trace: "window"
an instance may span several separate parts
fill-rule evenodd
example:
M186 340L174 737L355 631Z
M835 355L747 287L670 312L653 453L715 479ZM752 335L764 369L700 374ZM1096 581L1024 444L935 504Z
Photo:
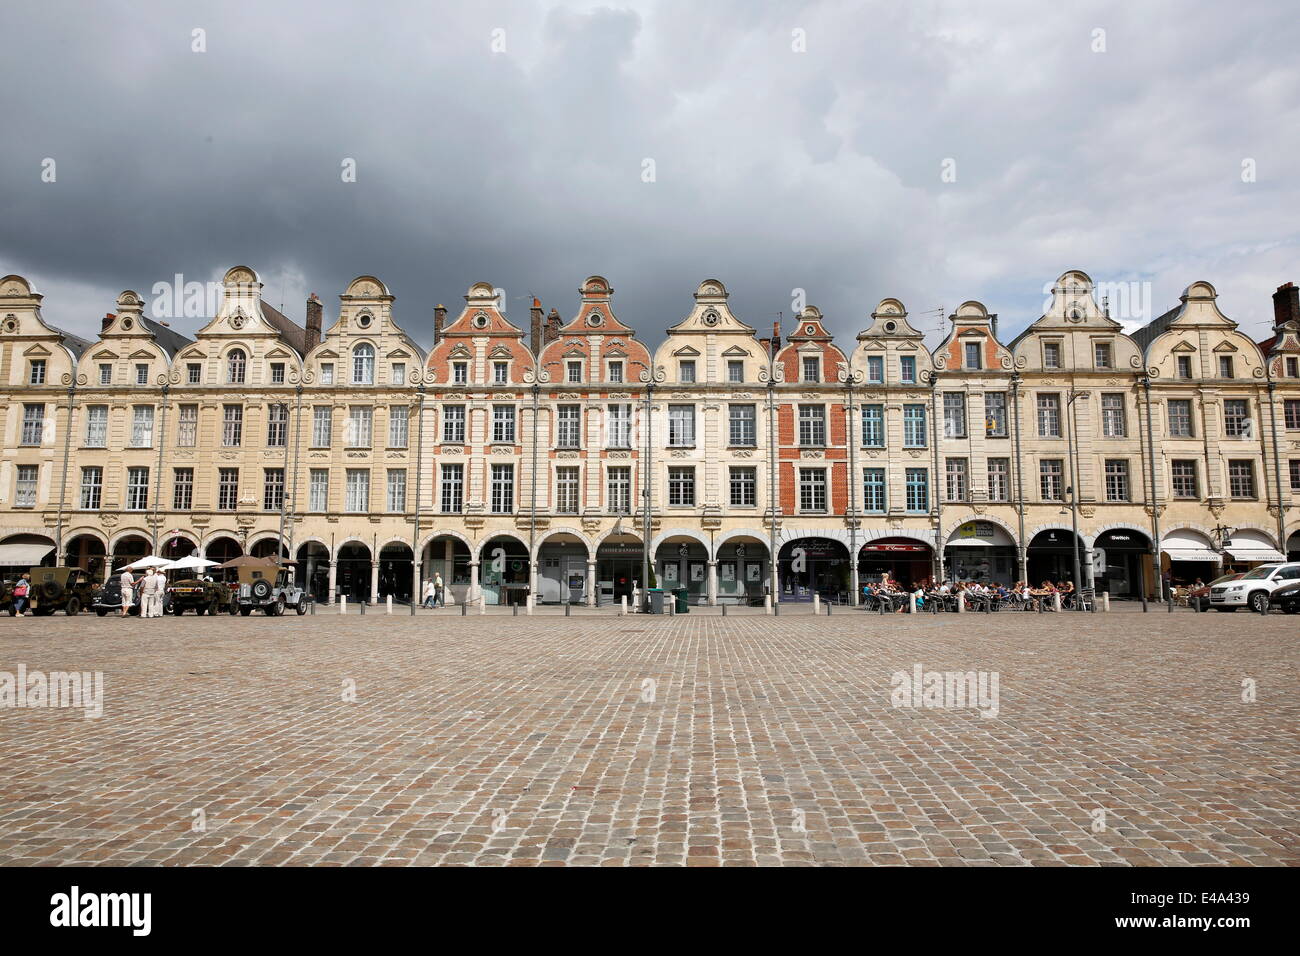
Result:
M101 466L82 467L80 499L80 507L84 510L99 510L102 505L103 472Z
M826 433L825 410L824 406L800 405L798 413L798 423L799 445L819 447L826 445Z
M23 416L21 436L21 444L27 446L38 445L42 444L45 409L45 404L25 404Z
M45 359L32 359L29 365L29 384L34 385L40 385L45 384L47 363Z
M960 502L968 499L968 462L966 458L947 458L945 464L945 492L946 500L950 502Z
M394 385L405 385L406 381L406 363L392 363L391 380Z
M900 381L904 384L914 384L916 381L916 358L913 356L902 356L899 358L900 370Z
M1232 498L1241 499L1248 499L1256 497L1253 461L1249 460L1228 460L1228 473L1229 493Z
M669 481L668 480L669 491L668 502L670 506L694 506L695 500L694 467L670 467L668 471Z
M512 405L493 405L493 423L492 442L497 443L503 443L514 444L516 436L516 408Z
M361 343L354 348L352 354L352 384L363 385L373 385L375 369L375 350L373 346L367 343Z
M559 405L557 409L557 430L556 437L557 447L564 448L579 448L581 443L581 408L577 405Z
M1169 433L1171 437L1193 437L1192 408L1192 400L1184 399L1169 399L1167 405L1169 424Z
M440 498L440 505L442 513L461 513L463 505L463 478L464 466L460 464L444 464L442 468Z
M193 504L194 472L193 468L173 468L173 509L179 511L186 511L191 509Z
M148 364L140 363L135 364L135 384L138 386L148 386L148 374L149 368Z
M1300 459L1291 459L1288 463L1289 468L1290 490L1293 492L1300 492Z
M194 404L184 404L178 406L177 441L178 447L194 447L197 441L198 406Z
M862 409L862 446L866 448L885 448L884 411L884 406L877 404L863 404Z
M201 383L201 373L202 367L200 363L187 363L186 368L186 380L188 385L197 385Z
M332 406L313 406L313 415L312 448L329 448L332 440Z
M1061 344L1053 342L1043 343L1043 365L1044 369L1059 369L1061 366Z
M106 363L98 365L99 375L99 384L102 386L110 385L112 382L112 365Z
M1219 356L1218 362L1219 374L1219 378L1230 379L1234 378L1234 365L1232 356Z
M827 510L826 473L824 469L816 468L799 468L799 502L800 510L804 512L823 512Z
M509 363L505 361L497 361L493 363L493 384L509 384Z
M151 405L139 405L133 407L131 447L136 448L145 448L152 447L155 408Z
M629 448L631 444L631 426L632 406L628 404L613 404L608 406L608 448Z
M867 372L866 381L871 384L882 384L884 381L884 357L881 355L871 355L867 357Z
M1063 464L1061 459L1047 459L1040 462L1040 496L1045 501L1058 501L1063 500Z
M334 385L334 367L333 363L322 363L321 368L321 385Z
M1195 460L1172 460L1171 465L1171 487L1173 498L1193 499L1199 498L1199 493L1197 471L1197 464Z
M345 510L350 513L366 513L369 509L370 469L346 469L345 502Z
M1300 358L1292 357L1285 358L1285 376L1292 378L1300 378Z
M285 476L283 468L265 468L264 476L263 511L279 511L284 503Z
M631 470L629 466L615 466L608 469L607 478L607 495L609 512L616 514L630 514L631 492Z
M1284 403L1284 422L1286 430L1295 430L1300 429L1300 399L1287 399Z
M1177 377L1181 379L1192 379L1192 373L1191 358L1187 355L1178 355L1176 361Z
M608 382L616 384L620 384L624 382L624 363L620 360L612 360L608 362Z
M756 467L731 467L729 471L730 485L730 505L737 507L756 506Z
M1248 402L1243 399L1225 399L1223 403L1224 419L1224 434L1229 437L1250 437L1251 427L1249 416Z
M86 428L85 443L87 447L104 448L107 444L108 405L89 405L86 410Z
M946 392L943 396L943 425L945 438L966 438L966 427L967 421L965 395L959 392Z
M988 490L988 499L992 502L1005 502L1009 500L1009 458L989 458L987 466Z
M566 382L573 384L577 384L582 382L582 361L568 361L566 364Z
M864 508L867 513L882 513L886 511L886 495L885 472L884 468L865 468L864 473Z
M986 437L1007 437L1007 394L1003 392L989 392L984 395L986 419L985 426Z
M981 348L979 343L966 343L964 347L964 367L967 369L979 369L982 367L981 356Z
M145 467L130 467L127 474L126 503L127 510L139 511L148 510L148 489L149 469Z
M579 510L579 468L572 466L564 466L556 468L556 509L558 514L577 514Z
M1122 438L1126 436L1125 396L1121 393L1103 393L1101 397L1102 425L1103 436L1110 438Z
M373 441L373 408L369 406L349 406L349 416L345 429L345 446L356 448L370 448Z
M751 404L729 405L729 444L734 447L754 447L756 443L756 407Z
M228 511L236 510L238 503L239 472L237 468L220 468L218 478L218 501L217 506L219 510Z
M818 357L814 356L806 356L802 358L801 365L802 381L807 382L820 382L820 361Z
M927 512L929 508L928 487L928 470L923 468L908 468L905 474L906 510L910 512Z
M407 469L387 469L387 511L393 513L402 513L406 511Z
M731 383L744 383L744 362L741 360L728 360L727 365L727 380Z
M246 377L246 353L241 349L231 349L227 356L227 369L226 382L233 384L244 384Z
M1105 464L1105 488L1106 500L1110 502L1124 502L1130 500L1129 474L1129 461L1122 459L1106 459Z
M285 363L281 362L274 362L270 364L270 380L271 384L283 384L285 381Z
M512 512L514 507L514 464L492 464L491 469L491 512L497 514L507 514Z
M695 410L693 405L669 405L669 445L675 447L692 447L695 442Z
M1097 369L1109 369L1113 367L1112 354L1112 349L1109 343L1099 343L1094 343L1094 364Z
M1040 394L1037 398L1037 409L1038 431L1040 437L1050 437L1057 438L1061 437L1060 394Z
M466 408L461 405L448 405L443 407L443 432L442 439L443 443L464 444L466 437Z
M310 511L323 512L328 510L329 494L329 470L324 468L311 468L309 479L309 497L308 506Z
M224 405L223 410L223 431L222 444L226 447L237 447L241 445L242 439L242 416L243 408L239 405Z
M683 360L679 362L679 382L686 384L692 384L696 382L696 366L694 360Z
M453 384L463 385L468 383L468 363L464 362L455 362L453 365Z
M409 414L410 410L407 405L391 405L388 409L389 416L388 421L388 448L404 448L408 447L409 427Z
M927 425L926 406L922 404L905 404L903 408L904 448L923 448L927 446Z
M15 507L24 508L30 508L36 505L38 473L38 465L17 465L16 472Z
M267 432L267 446L272 447L285 447L287 443L288 405L281 403L268 405Z

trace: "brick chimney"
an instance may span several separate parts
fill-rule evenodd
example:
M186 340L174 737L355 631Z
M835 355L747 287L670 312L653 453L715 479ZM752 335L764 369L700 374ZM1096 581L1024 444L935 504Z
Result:
M434 314L434 335L433 344L436 345L442 340L447 310L444 305L439 304L435 307Z
M998 335L998 315L995 313L990 313L989 315L991 335L996 342Z
M530 310L530 330L532 349L535 355L539 355L544 344L543 335L543 311L539 299L534 296Z
M106 313L102 321L101 329L101 333L107 330L116 318L115 313Z
M781 337L780 320L773 321L773 335L771 340L773 353L774 354L780 350L782 341Z
M1280 332L1285 324L1290 322L1300 326L1300 287L1295 286L1293 282L1287 282L1276 290L1273 296L1274 312L1274 330Z
M309 296L306 303L305 342L305 349L309 352L320 344L322 332L323 318L323 306L317 294L313 292Z
M553 308L547 316L545 328L545 334L544 341L547 343L559 339L559 331L562 324L562 321L557 309Z

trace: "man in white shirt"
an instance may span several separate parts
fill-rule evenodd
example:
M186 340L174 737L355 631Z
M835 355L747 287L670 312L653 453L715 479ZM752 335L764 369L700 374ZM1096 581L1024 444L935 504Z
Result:
M134 602L134 578L129 570L123 569L120 574L121 604L120 616L124 617L128 616L130 608Z
M152 569L147 571L142 581L141 590L141 618L161 617L162 593L165 577L160 570Z

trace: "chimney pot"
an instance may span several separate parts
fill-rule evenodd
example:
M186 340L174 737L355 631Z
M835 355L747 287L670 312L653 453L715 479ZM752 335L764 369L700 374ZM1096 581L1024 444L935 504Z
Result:
M110 312L111 313L106 313L102 321L101 332L106 331L115 319L116 315Z
M1278 287L1273 296L1274 310L1274 329L1280 332L1284 325L1290 322L1300 324L1300 289L1290 281Z
M306 303L306 315L304 344L305 350L309 352L320 344L323 324L323 306L317 294L313 292L309 296Z

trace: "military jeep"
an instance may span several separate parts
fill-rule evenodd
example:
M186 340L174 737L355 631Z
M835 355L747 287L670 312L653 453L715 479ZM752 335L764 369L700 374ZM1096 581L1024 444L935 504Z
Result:
M187 578L178 580L166 587L170 613L180 616L187 610L192 610L198 615L210 614L214 615L232 610L234 599L232 589L224 583L200 578Z
M95 585L87 571L80 568L56 567L34 567L30 569L29 608L34 615L50 615L61 609L69 616L75 615L93 603ZM11 602L10 613L14 614Z
M258 608L267 616L278 616L283 614L287 608L293 608L299 616L306 613L309 599L305 592L294 583L292 571L271 565L266 567L237 567L238 580L235 598L231 606L231 612L247 616Z

